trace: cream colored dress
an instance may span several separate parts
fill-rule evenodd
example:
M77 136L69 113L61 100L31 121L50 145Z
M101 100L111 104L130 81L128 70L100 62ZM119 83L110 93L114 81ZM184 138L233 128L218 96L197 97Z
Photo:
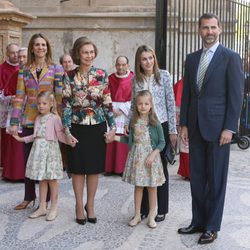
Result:
M42 117L41 116L40 125L37 131L36 137L33 143L32 147L27 163L25 176L30 179L35 180L42 180L63 179L63 168L61 154L58 141L49 141L45 139L45 133L46 127L45 125L47 120L50 119L51 113Z

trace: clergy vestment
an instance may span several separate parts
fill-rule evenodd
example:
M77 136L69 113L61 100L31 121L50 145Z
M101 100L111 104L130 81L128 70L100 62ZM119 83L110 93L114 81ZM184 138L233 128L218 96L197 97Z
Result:
M111 74L109 77L109 85L112 99L113 109L120 109L123 113L122 115L115 117L116 125L117 127L116 134L120 135L124 135L124 126L130 109L131 99L131 80L134 74L133 72L129 71L126 75L121 76L115 73ZM127 156L128 152L128 145L126 144L114 141L114 142L108 144L107 147L106 157L105 172L108 173L122 174L124 169Z
M1 128L1 166L3 169L2 176L9 180L20 180L24 179L24 164L23 147L22 143L15 140L10 134L6 133L6 128ZM5 105L11 106L11 97L16 94L16 89L19 65L14 65L6 61L0 65L0 89L4 94L4 101Z

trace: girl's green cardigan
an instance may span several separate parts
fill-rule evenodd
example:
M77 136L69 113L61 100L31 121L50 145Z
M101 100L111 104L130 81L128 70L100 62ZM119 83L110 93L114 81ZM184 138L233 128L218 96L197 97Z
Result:
M154 126L150 125L149 126L149 132L151 143L152 148L153 150L158 149L161 151L163 150L165 146L165 142L164 135L162 127L160 123ZM129 148L131 148L134 142L133 140L134 138L134 133L133 128L130 128L129 137L123 136L120 139L120 141L124 143L128 143Z

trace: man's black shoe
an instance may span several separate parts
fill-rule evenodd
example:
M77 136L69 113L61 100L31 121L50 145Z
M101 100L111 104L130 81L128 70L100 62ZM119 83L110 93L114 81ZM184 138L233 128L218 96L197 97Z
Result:
M197 226L190 225L190 226L183 228L179 228L178 231L179 234L192 234L200 232L204 232L204 228L200 227L195 227Z
M198 244L208 244L213 242L217 237L217 232L213 231L207 231L203 233L199 239Z

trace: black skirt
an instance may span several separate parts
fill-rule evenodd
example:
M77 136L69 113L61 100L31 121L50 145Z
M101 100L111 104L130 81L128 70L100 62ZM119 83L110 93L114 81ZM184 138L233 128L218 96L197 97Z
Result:
M70 147L68 154L68 172L75 174L97 174L105 172L106 144L104 140L104 134L107 130L107 126L105 122L99 124L93 125L82 125L72 124L71 133L75 138L79 141L74 148Z

